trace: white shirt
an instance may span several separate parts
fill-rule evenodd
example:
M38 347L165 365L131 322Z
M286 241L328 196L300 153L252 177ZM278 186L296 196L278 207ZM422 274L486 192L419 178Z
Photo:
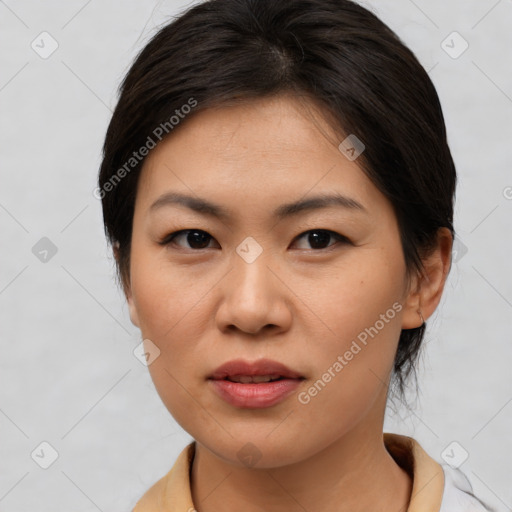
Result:
M469 494L473 492L472 486L464 473L459 469L455 469L447 464L441 464L445 477L445 484L443 492L442 502L440 512L489 512L489 509L485 508L479 500Z

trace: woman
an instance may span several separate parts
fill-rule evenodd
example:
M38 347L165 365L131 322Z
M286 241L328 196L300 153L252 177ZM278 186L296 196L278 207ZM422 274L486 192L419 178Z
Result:
M397 36L370 12L349 0L214 0L193 7L159 31L138 56L121 85L120 98L107 132L99 181L107 236L112 243L132 322L141 329L146 360L155 386L168 411L195 440L182 451L173 468L146 492L134 511L294 510L449 512L485 510L461 472L436 463L413 438L383 432L384 413L391 388L402 394L415 365L428 319L439 304L451 261L453 206L456 177L438 96L426 72Z

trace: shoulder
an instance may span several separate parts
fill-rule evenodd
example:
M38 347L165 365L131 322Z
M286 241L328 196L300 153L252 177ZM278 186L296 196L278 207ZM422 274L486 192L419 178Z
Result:
M441 464L445 477L445 484L443 493L442 504L440 512L491 512L491 509L487 508L478 498L474 496L472 487L466 475L459 469L455 469L447 464Z
M194 510L191 493L190 480L190 471L195 452L195 442L191 442L181 451L170 471L151 486L136 504L132 512L167 512L174 510L185 512Z
M162 500L165 491L167 480L171 477L172 468L171 471L161 478L150 487L137 502L132 512L147 512L151 510L153 512L164 512Z

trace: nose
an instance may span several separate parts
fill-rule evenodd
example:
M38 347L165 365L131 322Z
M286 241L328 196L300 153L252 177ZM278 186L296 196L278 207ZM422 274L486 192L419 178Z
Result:
M216 320L218 328L223 332L237 330L254 335L262 333L266 334L283 332L290 328L292 319L291 304L291 292L280 278L276 265L262 254L255 261L248 263L236 254L234 258L234 267L222 283L222 302L216 313Z

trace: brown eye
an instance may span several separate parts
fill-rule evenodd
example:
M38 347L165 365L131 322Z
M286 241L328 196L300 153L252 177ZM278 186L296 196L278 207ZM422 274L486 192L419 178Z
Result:
M176 242L185 240L186 244L189 245L184 248L200 250L207 248L209 243L214 238L205 231L196 229L190 229L178 231L167 236L161 243L161 245L167 245L174 244L183 247L182 243Z
M335 243L328 243L332 240L344 243L348 242L347 238L335 232L328 230L317 229L308 231L298 236L296 240L305 239L312 249L319 250L331 247ZM308 249L308 247L298 247L304 249Z

